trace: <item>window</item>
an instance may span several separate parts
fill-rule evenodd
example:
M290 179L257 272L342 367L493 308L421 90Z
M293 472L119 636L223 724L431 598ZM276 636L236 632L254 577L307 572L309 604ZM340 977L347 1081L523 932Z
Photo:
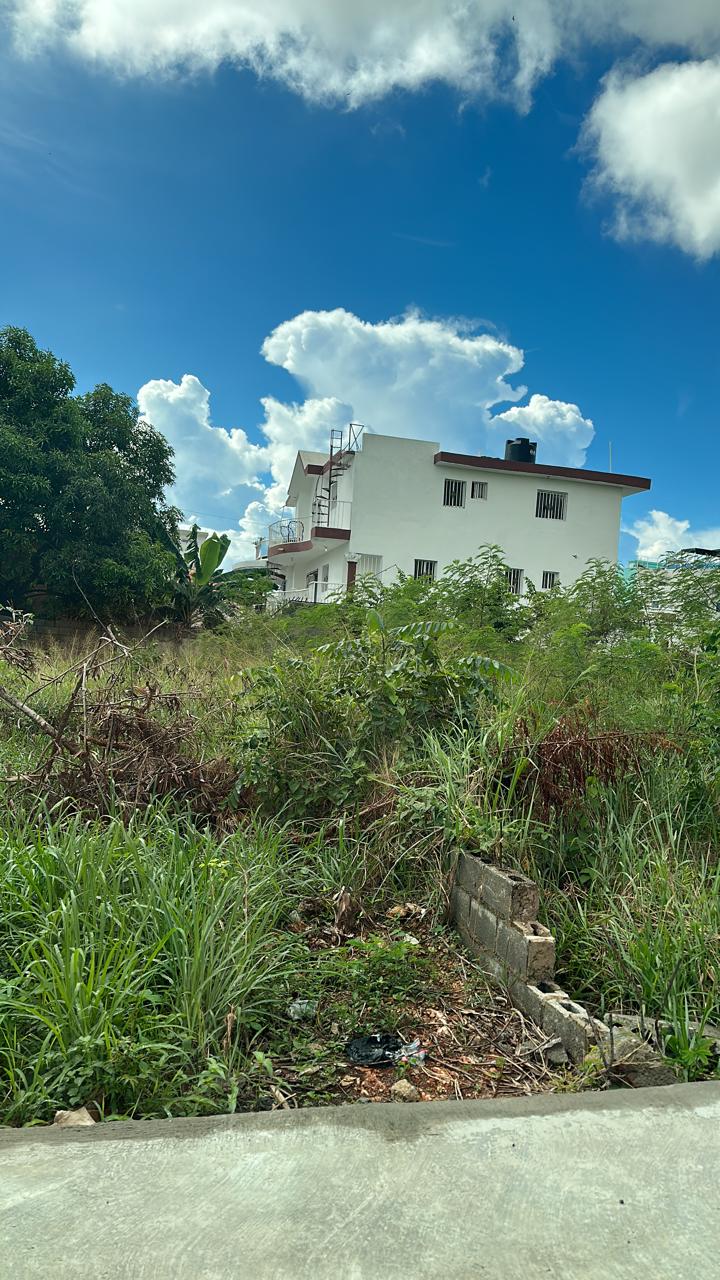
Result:
M429 578L434 580L436 575L437 562L432 560L416 559L414 563L414 579Z
M523 581L523 570L519 568L508 568L506 571L508 586L511 593L517 596L522 595Z
M320 575L320 584L321 594L325 594L328 590L329 574L329 563L325 563L321 568Z
M556 491L537 490L536 517L562 520L566 519L567 493Z
M487 493L488 487L487 482L481 481L471 481L471 499L487 499Z
M444 484L444 492L443 505L447 507L464 507L465 503L465 498L466 482L463 480L451 479L445 479Z
M542 576L542 589L546 590L554 588L559 582L559 572L555 571L543 571Z
M380 578L382 571L382 557L375 555L360 555L358 565L357 577L362 577L370 575Z

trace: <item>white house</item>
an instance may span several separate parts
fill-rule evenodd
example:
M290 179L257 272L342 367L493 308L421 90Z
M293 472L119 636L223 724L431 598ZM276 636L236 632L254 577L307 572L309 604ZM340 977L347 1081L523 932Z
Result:
M592 558L617 559L622 497L650 489L650 480L640 477L546 465L535 461L535 445L526 439L507 442L504 459L443 452L437 443L358 432L352 425L347 433L333 432L328 453L301 452L297 455L287 497L289 514L269 527L268 565L285 596L316 602L351 587L357 576L372 573L389 583L400 571L408 575L438 577L450 562L469 558L484 544L499 544L508 563L511 589L521 595L529 578L540 589L574 582Z

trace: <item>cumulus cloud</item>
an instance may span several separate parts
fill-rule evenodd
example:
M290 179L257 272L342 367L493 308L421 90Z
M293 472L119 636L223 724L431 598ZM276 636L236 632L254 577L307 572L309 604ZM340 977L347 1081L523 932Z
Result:
M651 510L647 516L637 520L624 531L637 540L637 558L655 561L672 552L695 546L714 548L720 547L720 528L700 529L694 530L689 519L678 519L663 511Z
M209 392L196 376L185 374L178 383L163 379L150 380L138 391L141 413L165 434L175 450L177 481L172 497L189 517L232 533L234 559L253 555L253 542L282 511L297 450L326 450L331 430L357 419L379 433L438 441L443 447L470 452L500 453L505 434L521 431L538 439L540 460L576 466L584 463L584 452L594 433L592 424L576 406L535 394L528 403L493 414L493 410L524 397L526 390L510 381L524 367L523 351L460 320L428 319L416 313L372 324L343 309L323 312L307 311L279 325L265 340L262 350L267 361L284 369L302 386L306 398L287 402L269 396L261 401L264 413L254 442L243 429L212 425Z
M487 437L488 409L501 402L520 400L526 388L514 388L506 379L524 366L521 350L485 333L474 333L461 321L427 319L413 312L394 320L372 324L341 308L330 311L307 311L278 326L262 345L266 359L293 374L312 398L334 396L361 421L381 433L436 440L440 434L448 447L462 444L479 449Z
M720 251L720 58L703 61L665 64L642 76L618 71L611 73L586 122L584 139L595 155L595 184L615 198L613 230L620 239L646 239L673 244L702 260Z
M535 439L539 445L539 455L546 464L582 467L585 461L585 451L595 435L592 420L583 416L576 404L551 399L541 394L533 394L528 404L523 406L514 406L491 419L491 426L497 428L501 423L504 435L505 429Z
M362 0L361 4L338 0L218 0L96 0L5 0L17 46L23 49L62 45L86 60L131 75L213 70L226 61L271 76L313 101L354 106L382 97L395 89L416 90L438 80L467 95L509 95L525 106L537 81L552 70L559 58L576 53L584 45L635 39L650 47L677 46L704 56L720 48L720 8L712 0L592 0Z

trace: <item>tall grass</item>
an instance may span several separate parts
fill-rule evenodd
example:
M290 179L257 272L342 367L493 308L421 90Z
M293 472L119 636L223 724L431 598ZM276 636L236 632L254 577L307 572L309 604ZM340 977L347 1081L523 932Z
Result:
M395 590L268 620L249 613L224 635L208 636L180 650L155 645L132 656L117 687L148 683L180 695L189 753L200 759L225 754L235 767L245 806L231 835L200 826L170 800L124 818L48 812L7 784L0 833L0 1117L12 1124L48 1119L55 1108L93 1101L104 1115L156 1115L232 1108L251 1086L257 1049L287 1022L288 997L307 988L309 955L287 923L301 899L353 887L369 906L388 895L424 900L442 911L456 850L465 848L529 871L542 885L542 915L558 938L558 978L595 1010L634 1009L682 1027L690 1018L720 1020L720 802L720 644L710 616L661 617L662 635L615 576L601 568L575 591L525 602L519 612L497 575L489 589L482 574L458 605L453 591L404 582ZM566 803L548 804L537 748L544 735L583 717L606 732L651 737L659 744L607 778L580 771L581 784ZM34 767L48 744L22 724L3 718L0 776ZM32 704L49 719L58 718L73 682L68 655L58 651L48 662L58 680L39 691ZM30 681L3 665L2 680L25 697ZM477 661L478 654L502 659L508 670Z
M293 935L277 928L304 879L281 833L258 826L220 841L160 811L124 826L117 820L103 827L75 821L35 828L19 823L4 831L0 848L0 1078L6 1084L2 1110L10 1121L42 1118L56 1107L94 1099L105 1113L150 1114L183 1109L183 1097L213 1059L222 1058L228 1070L241 1063L255 1037L280 1015L299 951ZM225 1039L229 1010L237 1020L233 1038Z

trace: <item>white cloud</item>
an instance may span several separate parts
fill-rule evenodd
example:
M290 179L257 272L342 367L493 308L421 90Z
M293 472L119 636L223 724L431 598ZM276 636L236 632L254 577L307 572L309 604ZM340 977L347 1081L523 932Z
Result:
M276 78L312 101L354 106L379 98L398 88L413 91L439 80L468 95L510 95L526 106L534 86L564 56L571 56L584 46L635 38L650 47L677 46L705 56L720 48L720 7L715 0L572 0L326 0L204 0L60 0L5 0L19 48L63 45L84 59L129 75L152 75L164 72L213 70L226 61Z
M321 312L307 311L278 326L262 345L266 359L293 374L312 397L337 397L348 412L336 425L347 421L349 413L378 432L412 438L442 439L446 447L462 446L479 451L487 438L488 410L498 403L517 400L525 394L525 388L515 388L505 379L523 368L523 354L519 349L486 333L474 333L464 321L427 319L413 312L394 320L372 324L343 309Z
M637 558L655 561L672 552L695 546L714 548L720 547L720 528L694 530L689 519L677 519L662 511L652 509L646 517L636 520L633 525L624 531L637 540Z
M210 418L210 393L194 375L184 374L179 384L163 379L150 380L138 391L138 403L141 413L169 439L174 449L177 479L172 498L185 508L193 505L193 499L199 490L215 501L229 496L239 486L252 484L260 471L268 470L268 456L266 448L250 442L244 430L236 428L229 431L212 425Z
M644 76L615 71L611 73L586 122L584 138L596 157L595 183L615 198L614 231L619 238L652 240L674 244L701 260L720 251L720 58L706 61L664 64Z
M595 434L591 419L583 417L577 405L551 399L541 394L533 394L528 404L523 406L514 406L490 420L492 427L502 423L503 434L508 431L535 439L539 445L539 455L545 463L577 467L583 467L585 460L585 452Z
M471 452L501 452L505 434L521 431L540 440L539 459L580 466L594 429L576 406L534 394L527 406L517 406L493 417L492 409L524 397L526 391L507 380L523 368L523 351L471 326L467 321L428 319L414 313L372 325L343 309L327 312L305 312L278 326L262 344L266 360L287 370L304 388L306 399L285 403L269 396L262 401L264 415L255 444L241 428L227 429L211 424L209 392L195 376L186 373L178 383L161 379L148 381L137 394L142 414L165 434L175 450L177 480L172 496L188 516L195 515L201 524L234 531L232 554L235 559L253 555L253 542L284 507L287 485L298 449L326 450L331 429L357 419L380 433L438 441L443 447Z

